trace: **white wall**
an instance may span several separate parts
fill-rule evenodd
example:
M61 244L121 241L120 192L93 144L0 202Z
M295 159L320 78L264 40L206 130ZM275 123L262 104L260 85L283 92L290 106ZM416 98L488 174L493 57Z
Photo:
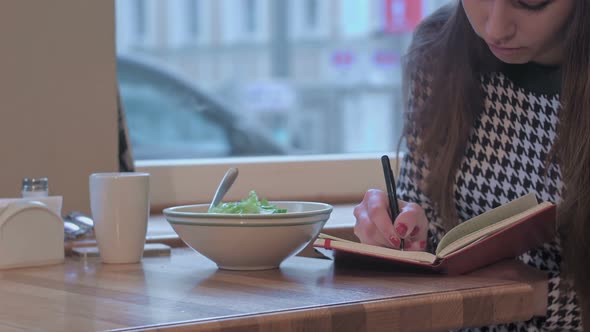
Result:
M49 1L27 0L2 0L0 4L0 128L0 197L17 197L20 193L20 184L23 177L48 176L51 194L64 196L64 214L74 210L88 211L88 174L99 171L113 171L117 169L116 82L114 32L114 5L112 0L53 0Z

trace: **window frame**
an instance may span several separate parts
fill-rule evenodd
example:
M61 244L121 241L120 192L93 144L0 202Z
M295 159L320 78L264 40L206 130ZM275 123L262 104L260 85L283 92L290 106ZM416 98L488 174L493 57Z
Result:
M382 154L368 153L360 154L310 155L277 157L224 158L191 160L151 160L136 161L136 171L151 173L150 185L152 213L158 213L165 207L177 205L209 203L221 179L229 167L238 167L239 176L224 200L238 200L246 197L250 190L255 190L261 197L271 200L307 200L331 203L359 203L367 190L372 188L385 189L380 159ZM393 169L397 170L399 157L389 152Z

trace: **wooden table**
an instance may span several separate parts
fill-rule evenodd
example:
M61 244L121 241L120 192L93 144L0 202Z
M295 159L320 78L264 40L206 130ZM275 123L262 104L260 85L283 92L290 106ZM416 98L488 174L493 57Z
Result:
M472 275L453 277L434 275L418 275L340 268L328 259L293 257L285 261L279 269L249 272L220 270L209 260L189 249L178 248L168 257L144 258L140 264L109 265L100 263L97 258L67 258L65 265L0 271L0 331L86 331L116 329L126 330L191 331L439 331L455 328L528 319L537 311L543 312L543 299L546 295L546 280L539 273L513 261L500 264Z

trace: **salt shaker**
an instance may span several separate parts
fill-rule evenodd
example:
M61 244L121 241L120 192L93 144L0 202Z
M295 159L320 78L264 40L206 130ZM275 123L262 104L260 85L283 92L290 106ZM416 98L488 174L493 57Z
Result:
M48 188L48 179L45 177L41 178L24 178L22 181L22 189L21 193L23 198L38 197L46 197L49 195Z

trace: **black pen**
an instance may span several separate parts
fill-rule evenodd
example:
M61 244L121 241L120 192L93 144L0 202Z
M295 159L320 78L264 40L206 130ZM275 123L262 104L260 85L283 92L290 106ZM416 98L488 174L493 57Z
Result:
M386 155L382 155L381 159L387 191L390 210L391 221L394 222L399 214L399 209L397 196L396 192L396 188L395 179L391 167L389 157ZM400 250L404 251L405 242L402 237L400 240Z

